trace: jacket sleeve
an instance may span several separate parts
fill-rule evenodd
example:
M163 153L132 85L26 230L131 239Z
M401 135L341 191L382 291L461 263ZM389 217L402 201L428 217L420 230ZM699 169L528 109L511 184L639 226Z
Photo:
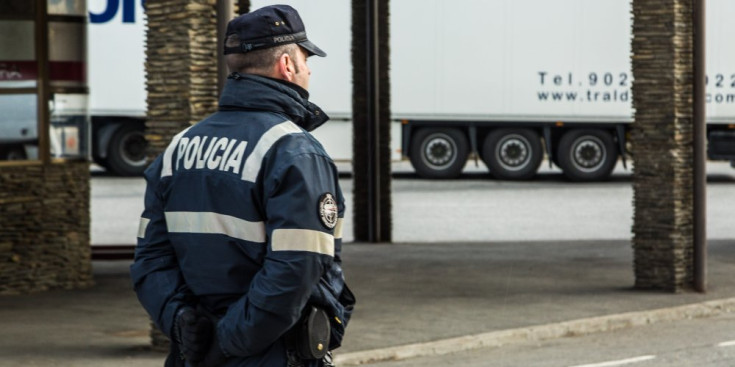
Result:
M319 306L328 312L331 317L331 336L329 349L332 350L341 346L345 331L352 314L356 300L354 294L350 291L345 282L345 278L341 264L342 232L345 208L344 198L338 185L337 190L339 218L335 227L335 254L333 263L325 272L316 286L312 293L308 303Z
M331 222L322 223L319 207L326 194L334 195L337 185L335 168L327 158L313 154L301 154L264 175L264 206L266 219L267 251L262 268L254 277L247 293L231 306L218 324L217 331L221 346L225 353L238 356L248 356L258 354L271 345L295 324L308 300L314 286L318 283L326 268L332 264L334 256L334 229ZM336 226L336 212L333 219Z
M182 277L174 250L169 240L164 213L164 204L160 189L161 156L145 172L147 184L145 199L145 206L142 215L134 261L130 269L134 289L140 302L163 333L170 337L173 324L174 317L178 308L187 303L191 303L193 296Z

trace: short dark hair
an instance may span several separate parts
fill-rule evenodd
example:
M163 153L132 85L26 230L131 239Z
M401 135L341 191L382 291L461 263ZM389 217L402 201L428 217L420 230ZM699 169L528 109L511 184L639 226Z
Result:
M293 58L295 58L297 44L287 44L269 48L250 51L246 53L234 53L226 55L226 62L230 72L251 73L268 73L270 69L284 53ZM236 34L232 34L227 37L225 45L228 47L239 47L240 43L240 37Z

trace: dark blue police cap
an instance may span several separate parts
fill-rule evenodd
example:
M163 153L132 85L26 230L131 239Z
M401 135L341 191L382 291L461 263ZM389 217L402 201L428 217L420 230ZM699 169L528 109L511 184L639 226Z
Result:
M307 39L304 25L298 13L293 7L286 5L274 5L264 7L249 13L241 15L231 20L228 24L226 32L225 41L230 35L235 34L239 36L241 43L239 47L224 47L224 54L241 53L274 47L286 44L296 43L307 51L310 56L315 55L325 57L326 53Z

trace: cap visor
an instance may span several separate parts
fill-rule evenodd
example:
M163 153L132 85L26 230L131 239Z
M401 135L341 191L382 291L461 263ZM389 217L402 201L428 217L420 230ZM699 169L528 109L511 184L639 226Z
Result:
M328 55L322 50L310 41L306 40L307 41L300 42L297 44L307 50L310 56L317 55L315 56L325 57Z

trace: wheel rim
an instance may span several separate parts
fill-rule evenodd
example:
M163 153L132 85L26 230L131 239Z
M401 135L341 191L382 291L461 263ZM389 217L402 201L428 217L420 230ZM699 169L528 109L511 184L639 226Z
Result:
M448 135L440 133L435 133L426 138L422 146L422 159L425 164L435 169L445 169L451 166L457 159L456 155L457 149L456 143Z
M120 145L120 156L127 165L134 166L141 166L146 164L146 146L147 144L143 133L135 131L129 133L124 136Z
M7 153L6 158L8 160L23 160L27 159L25 154L22 150L14 149L12 150L11 150Z
M594 172L600 169L606 160L607 154L604 144L600 138L593 136L584 136L575 140L572 146L572 157L571 161L575 168L583 172Z
M525 168L530 162L530 156L531 152L530 143L526 138L521 135L515 134L505 136L498 144L495 151L495 155L498 159L498 163L505 169L511 171L519 171Z

